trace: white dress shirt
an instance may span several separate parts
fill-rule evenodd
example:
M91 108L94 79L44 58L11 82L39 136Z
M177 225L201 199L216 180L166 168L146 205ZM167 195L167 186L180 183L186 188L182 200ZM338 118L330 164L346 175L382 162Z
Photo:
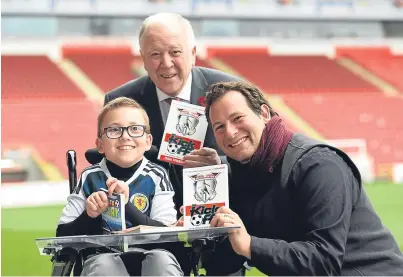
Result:
M166 99L172 97L161 91L158 87L156 87L157 95L164 125L166 124L166 122L168 115L170 107L170 105L165 101ZM178 95L175 97L177 97L190 103L191 91L192 78L192 74L190 73L185 85Z

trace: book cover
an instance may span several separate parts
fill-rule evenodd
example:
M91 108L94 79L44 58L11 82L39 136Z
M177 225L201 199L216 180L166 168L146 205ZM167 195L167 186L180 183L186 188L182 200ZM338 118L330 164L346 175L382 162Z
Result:
M209 166L194 168L187 168L183 170L183 188L184 222L184 227L189 228L204 228L209 227L211 221L219 207L224 206L229 206L228 173L228 168L226 164L219 165Z
M103 229L107 235L114 232L126 230L125 206L126 203L124 194L113 193L112 195L109 195L108 190L102 188L101 190L107 194L109 204L107 210L102 213ZM123 242L121 246L115 247L120 251L126 252L128 248L128 244Z
M173 100L171 105L158 155L158 159L162 161L174 164L183 165L183 156L196 149L202 148L207 130L208 123L205 114L205 107L191 104L184 102Z

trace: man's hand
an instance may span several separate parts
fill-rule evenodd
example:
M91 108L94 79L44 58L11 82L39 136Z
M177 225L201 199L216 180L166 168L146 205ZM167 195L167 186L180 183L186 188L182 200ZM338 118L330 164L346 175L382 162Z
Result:
M229 238L231 245L233 249L236 253L245 257L249 259L251 258L251 252L250 248L251 242L251 238L246 229L242 221L237 214L230 209L226 207L220 207L216 212L216 213L210 224L211 227L223 227L240 226L241 228L236 229L229 231Z
M87 198L86 203L86 212L90 218L95 218L105 211L108 207L108 199L106 194L102 191L97 191L99 192L94 192Z
M198 150L194 150L188 154L184 156L184 168L189 168L206 166L215 165L221 164L221 161L215 149L204 147Z
M106 186L108 187L108 191L109 195L112 195L113 192L118 193L124 194L125 198L125 205L128 201L129 195L129 189L128 185L124 182L113 177L109 177L106 182Z

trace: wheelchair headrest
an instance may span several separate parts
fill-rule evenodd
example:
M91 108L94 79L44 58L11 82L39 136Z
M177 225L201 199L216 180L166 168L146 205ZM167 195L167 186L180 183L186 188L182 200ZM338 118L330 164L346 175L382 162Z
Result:
M85 154L86 160L91 164L95 164L100 162L103 158L104 156L97 151L97 149L90 149L85 152Z

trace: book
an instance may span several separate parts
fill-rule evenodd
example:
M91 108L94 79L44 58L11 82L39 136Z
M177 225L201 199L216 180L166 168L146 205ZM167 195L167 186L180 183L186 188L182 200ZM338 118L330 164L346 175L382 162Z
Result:
M126 230L125 207L125 203L126 203L124 194L112 193L112 195L108 195L108 190L102 188L101 190L107 194L109 204L107 210L102 213L102 217L104 225L104 229L110 232L117 231Z
M109 204L107 210L104 212L102 214L103 227L104 233L109 234L117 231L121 231L126 230L126 226L125 209L126 202L124 194L113 193L110 196L107 189L101 188L107 195ZM117 247L117 250L125 252L127 251L128 247L127 243L123 243L121 247Z
M112 233L115 234L143 234L143 235L147 234L147 240L152 241L158 241L164 233L171 232L184 232L189 230L182 226L169 226L165 227L155 226L139 225L134 227L128 228L125 230L114 232ZM172 235L180 241L185 242L187 242L188 238L187 234L181 233L176 233ZM125 236L126 241L132 239L130 238L126 238Z
M195 105L180 101L172 100L166 123L163 136L158 155L158 159L162 161L174 164L183 165L183 156L184 156L194 150L202 148L207 130L208 123L205 114L205 107Z
M210 222L213 218L218 208L224 206L229 207L228 173L228 167L225 163L218 165L193 168L187 168L183 170L183 194L184 216L184 227L189 228L205 228L210 226Z
M115 234L120 234L139 233L160 233L176 231L186 231L186 228L185 228L181 226L169 226L165 227L157 226L139 225L134 227L133 227L120 231L116 231L112 233Z

